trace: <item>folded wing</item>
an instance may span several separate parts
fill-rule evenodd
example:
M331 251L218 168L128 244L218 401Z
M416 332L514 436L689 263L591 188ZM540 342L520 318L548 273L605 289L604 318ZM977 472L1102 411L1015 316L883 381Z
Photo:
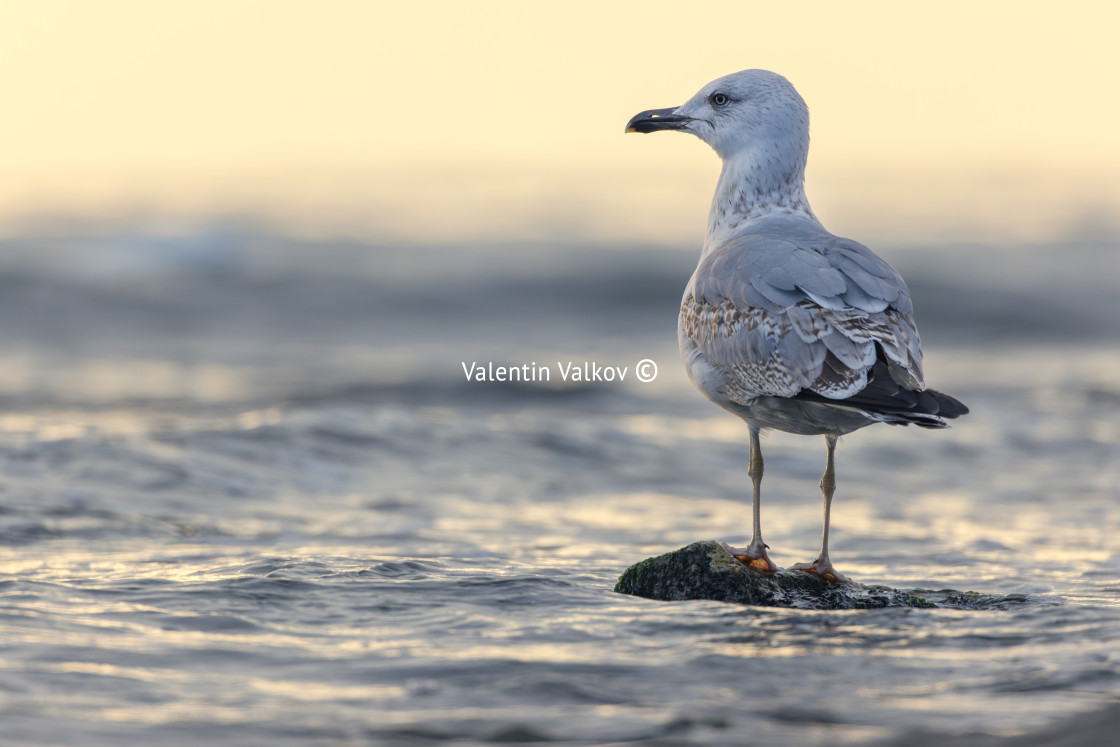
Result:
M912 316L912 304L907 286L890 265L860 244L828 234L822 229L792 232L785 225L781 238L760 229L734 238L709 253L697 269L681 306L681 334L690 338L706 361L724 374L727 384L726 396L742 405L759 396L806 397L846 406L913 409L918 403L910 394L924 390L920 341Z

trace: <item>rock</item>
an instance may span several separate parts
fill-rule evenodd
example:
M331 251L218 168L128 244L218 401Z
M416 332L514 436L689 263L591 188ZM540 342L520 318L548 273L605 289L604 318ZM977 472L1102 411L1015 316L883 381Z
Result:
M812 574L800 571L783 571L767 574L746 567L732 556L718 541L701 541L664 555L644 560L626 569L613 590L617 592L663 601L710 600L760 606L831 610L895 607L934 607L939 606L916 594L881 586L867 586L852 582L842 584L830 583Z

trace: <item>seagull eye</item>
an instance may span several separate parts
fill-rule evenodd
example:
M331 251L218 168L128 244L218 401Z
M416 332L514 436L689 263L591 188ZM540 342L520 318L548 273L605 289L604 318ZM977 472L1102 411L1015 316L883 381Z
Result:
M715 93L711 98L711 103L717 106L722 106L726 105L730 101L729 97L725 94L721 93Z

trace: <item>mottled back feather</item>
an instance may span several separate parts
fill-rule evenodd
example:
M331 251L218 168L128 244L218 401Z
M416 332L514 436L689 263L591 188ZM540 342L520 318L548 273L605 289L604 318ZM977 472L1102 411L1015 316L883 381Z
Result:
M728 400L745 405L759 396L796 397L803 391L837 404L866 389L874 368L875 400L924 390L920 341L912 316L912 304L906 284L890 265L859 243L831 235L815 221L793 216L776 216L752 222L748 229L713 248L703 257L681 302L680 334L693 342L706 363L725 374Z

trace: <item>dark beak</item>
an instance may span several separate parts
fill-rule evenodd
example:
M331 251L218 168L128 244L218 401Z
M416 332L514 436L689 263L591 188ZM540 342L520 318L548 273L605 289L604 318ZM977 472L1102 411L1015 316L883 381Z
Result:
M672 114L677 110L673 108L659 109L644 111L636 115L627 123L625 132L647 133L664 130L679 130L684 128L693 118Z

